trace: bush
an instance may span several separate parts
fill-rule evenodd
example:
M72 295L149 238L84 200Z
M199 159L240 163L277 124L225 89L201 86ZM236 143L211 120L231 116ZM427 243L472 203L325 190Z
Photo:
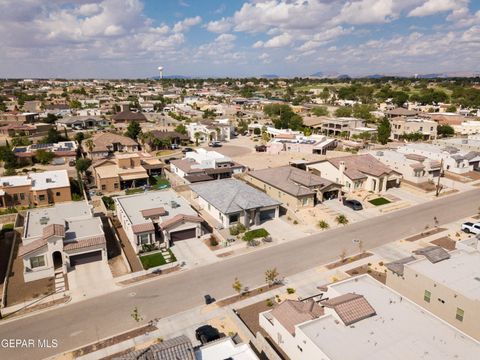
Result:
M214 247L218 245L218 242L215 236L211 235L210 240L210 244L213 248Z
M109 211L110 210L115 210L115 203L112 197L106 196L102 196L102 200Z
M266 305L269 307L272 307L273 305L273 303L271 299L267 299L266 301Z
M141 249L140 251L141 253L150 252L156 250L157 248L156 244L143 244Z
M242 224L239 223L229 228L230 235L235 236L239 235L240 234L245 232L246 231L246 227Z
M247 241L251 241L257 238L261 238L265 237L269 235L269 233L266 229L262 228L258 229L257 229L246 232L243 237L243 240Z
M286 291L287 289L287 294L294 294L295 293L295 289L291 288L287 288Z

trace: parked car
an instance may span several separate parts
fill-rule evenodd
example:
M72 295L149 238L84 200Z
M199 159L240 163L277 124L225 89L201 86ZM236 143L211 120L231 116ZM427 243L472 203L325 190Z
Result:
M182 153L184 153L184 154L188 152L192 152L195 150L189 147L186 147L182 149Z
M207 145L210 147L220 147L222 146L221 142L217 141L212 141Z
M343 205L348 207L355 211L358 211L363 209L363 208L362 204L359 201L351 199L349 200L343 200Z
M218 330L210 325L205 325L196 329L195 333L196 339L200 341L203 344L219 339L220 339L220 334Z
M266 145L256 145L255 148L256 152L266 152L267 148Z
M211 295L207 294L205 295L204 296L205 304L208 305L216 301L215 298L211 297Z
M466 222L461 225L461 230L467 233L478 234L480 234L480 223L479 223Z

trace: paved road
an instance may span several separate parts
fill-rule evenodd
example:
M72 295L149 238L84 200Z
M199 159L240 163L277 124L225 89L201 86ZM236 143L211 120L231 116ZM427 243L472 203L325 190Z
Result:
M130 287L107 295L90 299L33 316L0 325L0 338L27 339L58 339L59 347L55 349L37 349L5 350L0 347L0 359L38 359L76 347L129 329L138 325L130 316L133 308L137 306L144 322L156 317L165 317L202 304L202 294L210 293L218 299L233 293L231 285L236 276L246 285L251 287L264 283L264 270L276 266L281 274L285 276L291 275L336 259L344 247L348 253L358 252L358 248L352 243L352 239L363 240L365 249L373 248L417 233L423 230L427 224L432 225L435 215L441 224L458 220L476 213L480 203L480 190L473 190L364 221L273 247L258 250L254 252L164 278Z

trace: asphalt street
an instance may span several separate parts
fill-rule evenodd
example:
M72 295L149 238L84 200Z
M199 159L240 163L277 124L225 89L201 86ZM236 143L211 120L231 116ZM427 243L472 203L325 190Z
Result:
M5 349L0 346L0 359L39 359L77 347L139 326L130 315L135 306L144 320L140 324L152 319L172 315L202 304L204 294L210 294L218 299L233 294L232 283L237 276L244 286L254 287L264 283L264 271L275 266L283 277L292 275L337 259L344 248L350 254L358 252L358 247L352 240L361 240L366 250L419 233L424 230L426 225L433 226L435 216L441 225L459 220L477 213L480 203L480 190L473 190L443 198L395 212L310 236L276 246L260 249L245 255L229 258L220 262L180 272L173 275L136 285L102 296L60 307L56 309L10 322L0 323L0 339L42 339L58 341L58 348L40 348L36 346L29 348Z

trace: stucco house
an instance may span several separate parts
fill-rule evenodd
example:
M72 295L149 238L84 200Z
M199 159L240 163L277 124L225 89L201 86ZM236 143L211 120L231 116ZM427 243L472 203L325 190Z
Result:
M401 174L393 170L379 161L369 154L363 154L361 155L353 155L333 158L307 164L307 170L317 175L339 184L343 186L342 190L347 193L357 190L363 190L377 192L385 191L389 188L399 186L401 178Z
M95 261L107 261L106 241L102 225L101 218L93 216L90 205L86 202L81 201L58 204L53 207L30 210L26 213L22 241L17 254L23 259L24 269L23 275L25 282L33 281L43 278L52 277L57 273L66 273L77 265Z
M224 227L228 227L235 224L240 223L248 228L253 225L258 225L265 221L279 217L279 210L281 203L261 191L254 188L241 181L234 179L223 179L193 184L190 186L192 191L192 196L196 201L201 209L205 210L209 214Z
M160 191L151 191L141 194L115 197L116 210L118 218L129 240L136 252L139 252L144 244L151 244L167 248L172 244L177 241L200 237L203 233L202 224L203 220L191 207L186 201L172 190L169 189Z
M117 152L135 152L139 150L139 144L134 140L128 137L108 132L104 132L95 134L92 139L93 143L93 149L86 148L86 141L83 142L84 150L86 150L89 156L92 160L106 158L112 155Z

